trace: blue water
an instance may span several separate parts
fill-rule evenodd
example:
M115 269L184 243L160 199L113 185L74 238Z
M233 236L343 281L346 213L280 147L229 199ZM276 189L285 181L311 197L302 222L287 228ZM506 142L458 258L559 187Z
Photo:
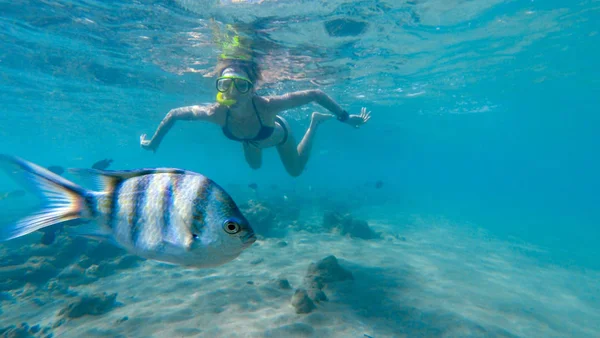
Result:
M46 166L86 167L103 158L114 158L113 169L159 166L179 167L201 172L226 187L257 183L261 189L275 183L286 195L327 196L339 201L359 200L365 207L381 207L380 219L402 213L441 216L458 223L474 224L500 239L523 241L546 249L549 253L538 259L565 267L600 270L599 158L600 140L600 54L599 1L326 1L269 1L240 4L229 1L155 1L34 1L0 2L0 150ZM220 50L212 41L212 28L234 23L251 33L270 79L258 90L263 96L319 87L353 114L365 105L372 113L372 120L359 130L331 121L320 127L306 171L298 178L287 175L274 149L267 149L261 170L251 170L245 162L240 144L226 139L215 125L179 122L155 154L140 149L139 134L151 134L171 108L214 102L214 77L209 76ZM325 111L314 105L284 112L298 140L307 128L311 111ZM327 33L326 22L342 18L368 23L363 27L346 27L337 37ZM16 190L15 184L2 177L0 191ZM385 182L381 189L372 188L377 180ZM233 187L233 197L247 198Z

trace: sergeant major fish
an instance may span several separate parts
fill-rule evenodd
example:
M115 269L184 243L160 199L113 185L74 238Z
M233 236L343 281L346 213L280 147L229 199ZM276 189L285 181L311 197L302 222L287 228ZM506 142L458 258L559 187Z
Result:
M44 168L17 157L0 155L0 164L12 176L18 179L47 200L46 207L12 225L0 229L0 240L10 240L53 225L71 220L93 221L74 226L72 230L78 235L99 239L107 240L129 252L145 258L185 266L202 268L219 266L232 260L256 241L254 231L229 194L213 181L200 174L176 168L155 168L126 171L106 171L91 169L70 169L69 172L93 178L101 187L100 191L88 190Z

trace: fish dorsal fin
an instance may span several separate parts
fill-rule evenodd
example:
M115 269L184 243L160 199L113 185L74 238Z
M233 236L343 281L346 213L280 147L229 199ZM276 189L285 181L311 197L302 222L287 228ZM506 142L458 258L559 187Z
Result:
M99 191L112 191L118 183L134 177L138 177L146 175L166 173L174 174L201 175L197 173L177 168L147 168L132 170L125 170L117 171L81 168L69 168L68 172L77 176L87 181L91 181Z

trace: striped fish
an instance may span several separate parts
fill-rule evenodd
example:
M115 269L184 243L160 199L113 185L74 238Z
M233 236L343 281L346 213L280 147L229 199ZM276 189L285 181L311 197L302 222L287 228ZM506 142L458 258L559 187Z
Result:
M44 168L17 157L0 155L0 163L7 173L48 201L44 208L10 226L0 229L0 240L4 241L19 237L55 224L77 219L90 222L78 222L71 231L78 235L109 241L133 254L149 259L185 266L202 268L219 266L234 259L256 240L253 230L231 197L217 184L201 174L174 168L156 168L125 171L105 171L93 169L70 169L69 172L93 179L101 187L96 191L88 190Z

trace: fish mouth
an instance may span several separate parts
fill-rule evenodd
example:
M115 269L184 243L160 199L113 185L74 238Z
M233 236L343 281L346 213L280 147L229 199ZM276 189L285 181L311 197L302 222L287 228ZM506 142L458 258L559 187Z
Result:
M257 239L254 233L250 233L241 238L243 242L245 247L247 247L253 244Z

